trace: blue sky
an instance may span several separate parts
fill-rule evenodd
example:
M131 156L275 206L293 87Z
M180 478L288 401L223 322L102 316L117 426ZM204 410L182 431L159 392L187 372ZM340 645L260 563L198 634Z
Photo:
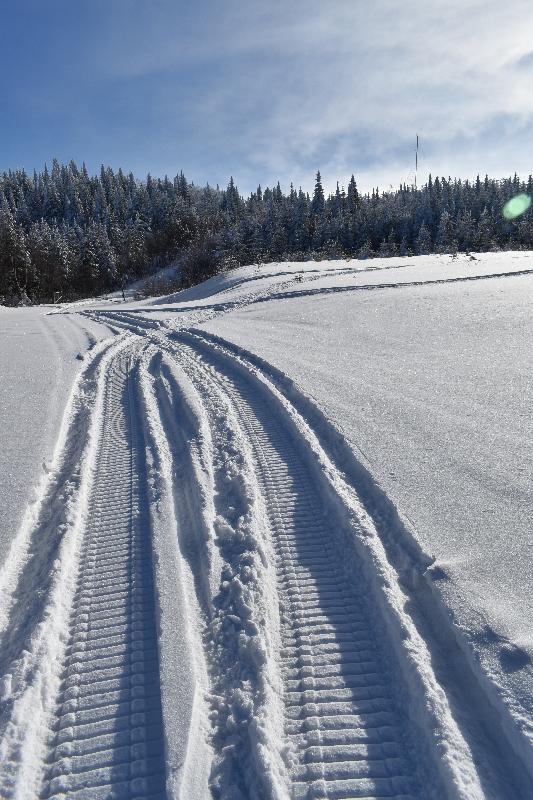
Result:
M85 162L92 172L102 163L134 172L137 176L173 174L181 170L196 183L226 184L232 174L242 192L277 181L310 189L318 167L328 188L333 188L337 179L345 184L352 170L364 189L377 185L383 188L413 179L415 134L420 136L420 180L428 173L467 177L486 172L495 177L533 172L533 41L531 37L533 10L530 0L373 0L93 0L0 0L0 23L4 34L0 57L1 120L0 125L0 169L41 167L52 160Z

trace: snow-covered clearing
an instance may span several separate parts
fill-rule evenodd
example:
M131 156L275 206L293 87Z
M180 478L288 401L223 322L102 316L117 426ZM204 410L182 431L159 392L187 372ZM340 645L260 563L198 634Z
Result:
M24 345L22 363L2 362L2 395L17 398L6 425L0 479L11 504L4 519L0 580L0 795L19 798L319 798L528 798L533 796L533 693L531 620L531 449L533 257L529 252L488 255L269 265L242 268L175 296L140 302L94 302L61 309L0 312L10 353L21 331L70 332L62 350ZM37 486L37 500L25 513L32 483ZM43 451L51 461L39 483ZM58 437L53 459L46 448Z

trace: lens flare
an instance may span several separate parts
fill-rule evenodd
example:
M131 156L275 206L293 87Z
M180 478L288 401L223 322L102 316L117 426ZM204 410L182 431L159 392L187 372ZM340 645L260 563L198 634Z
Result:
M503 207L503 216L509 220L515 219L527 211L531 205L532 201L531 197L524 193L522 193L509 200Z

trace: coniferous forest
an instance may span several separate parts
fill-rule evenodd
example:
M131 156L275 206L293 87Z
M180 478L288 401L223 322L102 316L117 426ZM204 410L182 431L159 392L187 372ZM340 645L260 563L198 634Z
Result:
M531 210L512 222L503 217L502 208L510 198L523 192L533 196L533 178L523 181L518 178L462 180L430 177L424 187L400 186L398 191L359 193L355 178L326 197L319 172L312 196L292 186L286 195L279 186L257 190L244 199L232 178L226 188L197 187L181 173L173 179L148 177L141 182L132 175L102 167L99 176L89 175L87 169L72 162L65 166L54 161L51 169L30 176L23 171L9 171L0 175L0 302L7 304L69 300L110 292L172 263L178 264L179 286L190 286L220 271L241 265L271 261L383 256L533 248L533 219Z

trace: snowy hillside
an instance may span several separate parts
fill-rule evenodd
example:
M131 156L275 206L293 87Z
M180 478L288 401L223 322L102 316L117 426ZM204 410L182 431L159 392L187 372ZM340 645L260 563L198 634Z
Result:
M0 312L2 419L0 554L0 796L17 798L232 798L505 798L533 797L533 679L531 522L533 512L531 456L533 253L516 253L272 264L240 268L167 298Z

